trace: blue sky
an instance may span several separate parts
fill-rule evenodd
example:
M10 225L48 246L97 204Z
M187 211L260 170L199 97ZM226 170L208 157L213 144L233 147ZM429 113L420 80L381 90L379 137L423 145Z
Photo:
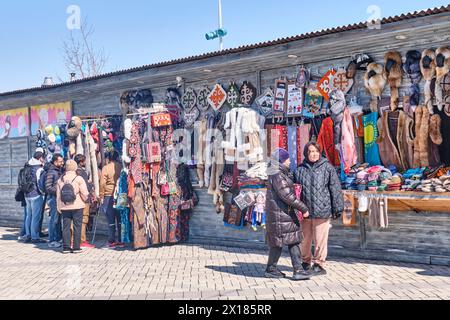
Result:
M58 76L67 81L68 76L62 58L62 43L69 33L65 23L69 16L66 12L68 5L79 5L83 19L87 17L89 22L95 27L94 41L97 48L103 48L109 57L105 72L123 69L218 50L218 41L205 41L204 34L208 31L215 29L218 23L217 12L217 0L130 0L126 1L110 0L50 0L28 1L22 0L8 1L0 2L0 92L37 86L41 85L45 76L51 76L56 80ZM450 1L429 0L425 1L413 0L373 0L341 1L323 0L319 1L271 0L223 0L224 25L229 34L225 39L225 48L260 42L303 33L330 27L368 20L367 8L371 5L377 5L381 10L382 17L443 5L447 5Z

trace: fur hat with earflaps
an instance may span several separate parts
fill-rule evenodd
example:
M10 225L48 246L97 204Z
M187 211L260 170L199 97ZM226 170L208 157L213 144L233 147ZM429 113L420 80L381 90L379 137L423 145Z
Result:
M439 85L441 81L450 71L450 49L447 47L442 47L437 49L435 53L436 57L435 59L436 65L436 73L437 83L435 89L436 105L440 111L443 109L445 104L444 99L444 93L441 85Z
M429 49L425 49L422 53L420 64L421 71L424 78L426 82L425 83L424 88L425 104L430 114L433 114L433 94L434 90L431 89L432 81L436 75L436 64L435 60L436 58L435 51Z
M366 88L370 93L372 97L372 102L371 100L370 107L373 112L377 112L378 99L380 99L387 82L386 74L382 65L375 63L370 63L367 67L366 73L364 77L364 83Z
M420 101L420 88L419 84L421 80L422 76L420 66L421 56L421 52L415 50L411 50L406 53L406 60L403 66L405 72L409 77L411 82L410 91L409 89L410 97L409 101L411 106L418 106Z
M385 54L384 61L385 59L385 70L391 93L391 102L390 106L392 111L394 111L398 108L399 98L399 87L401 86L402 78L402 58L400 53L396 51L390 51Z

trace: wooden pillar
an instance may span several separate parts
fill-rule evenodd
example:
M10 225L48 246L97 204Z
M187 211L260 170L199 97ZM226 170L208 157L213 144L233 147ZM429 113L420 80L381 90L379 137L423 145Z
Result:
M365 215L362 213L358 211L359 216L360 236L360 242L361 250L364 251L366 250L367 244L366 234L365 219Z

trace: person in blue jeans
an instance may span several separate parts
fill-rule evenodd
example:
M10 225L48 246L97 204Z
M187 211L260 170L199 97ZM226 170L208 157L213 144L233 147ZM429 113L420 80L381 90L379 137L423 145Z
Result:
M47 194L47 203L50 209L49 236L49 248L57 248L61 246L62 234L62 229L61 216L57 210L56 193L57 183L62 174L62 170L64 165L64 160L61 154L54 154L50 163L45 166L45 190Z
M44 197L39 193L38 182L41 175L44 172L43 167L44 161L45 163L44 153L40 152L36 152L27 164L31 168L30 182L30 190L25 194L26 210L27 214L25 222L25 231L26 243L46 243L46 241L40 238L40 221L43 209Z
M121 173L122 165L118 162L119 158L118 152L114 151L106 154L105 158L107 163L102 170L100 182L100 200L102 204L101 210L104 212L108 220L109 229L108 238L108 248L113 249L117 247L123 247L124 245L121 241L121 217L119 211L114 208L114 195L117 183ZM117 231L117 237L115 236Z

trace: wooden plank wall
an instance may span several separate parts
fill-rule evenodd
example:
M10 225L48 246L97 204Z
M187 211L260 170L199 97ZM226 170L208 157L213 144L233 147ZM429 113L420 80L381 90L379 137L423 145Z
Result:
M207 84L210 88L217 82L227 87L232 79L239 85L245 80L252 82L260 92L274 85L274 81L281 76L293 78L301 62L312 70L313 75L322 75L331 67L347 67L351 54L364 51L381 64L387 50L398 50L404 55L409 49L421 50L450 44L450 13L420 18L383 26L381 30L362 30L345 32L237 53L121 75L46 91L0 98L0 110L20 106L72 100L75 115L120 114L119 99L121 92L132 89L151 88L155 101L164 101L167 88L175 85L175 77L179 75L186 79L185 86L198 90ZM351 228L343 227L341 221L334 221L330 236L330 247L332 252L361 255L370 258L370 252L377 252L371 256L409 261L445 263L450 260L450 238L448 232L450 225L450 213L423 213L389 214L390 228L386 230L375 230L365 226L361 229L361 223ZM199 190L200 204L193 214L191 224L191 234L193 241L208 241L212 243L226 245L246 245L264 247L264 231L238 230L223 227L222 215L217 215L212 204L212 197L203 190ZM17 155L22 147L0 141L0 225L19 225L23 214L17 204L12 201L15 189L11 184L17 174L15 164L22 165L24 159L12 158L8 164L7 152ZM367 107L370 99L363 85L363 71L356 74L355 84L348 96L357 96L360 103ZM411 82L405 76L400 92L401 96L407 94ZM106 231L106 225L103 218L99 230ZM298 59L290 59L286 56L292 53L298 55ZM395 39L398 34L406 35L406 40ZM385 87L384 96L389 96L389 88ZM211 73L204 73L205 68L215 70ZM361 233L365 235L367 241L362 243ZM420 84L422 93L424 81ZM366 249L360 250L363 243Z

